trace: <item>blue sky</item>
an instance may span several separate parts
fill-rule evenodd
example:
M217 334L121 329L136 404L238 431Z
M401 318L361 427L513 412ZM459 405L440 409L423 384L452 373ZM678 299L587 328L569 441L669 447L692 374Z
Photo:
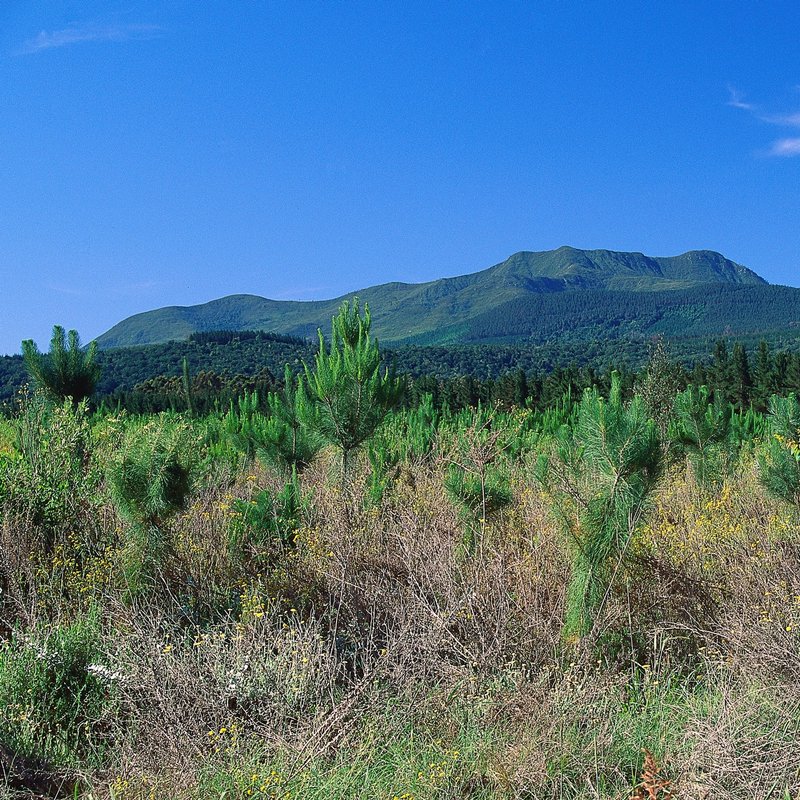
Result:
M565 244L669 255L700 248L716 249L774 282L800 286L800 8L797 2L528 2L136 2L6 2L0 8L0 352L17 352L24 337L46 346L53 323L76 328L87 341L133 313L167 305L197 303L240 291L280 299L321 299L380 282L426 280L483 269L519 250L546 250Z

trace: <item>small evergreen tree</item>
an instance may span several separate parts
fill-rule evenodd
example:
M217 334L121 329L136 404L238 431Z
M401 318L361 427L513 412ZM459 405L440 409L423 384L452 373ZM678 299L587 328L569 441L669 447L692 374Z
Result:
M24 340L21 345L26 369L37 387L42 389L51 400L60 401L69 397L75 405L93 395L100 375L100 369L97 363L97 344L93 340L86 349L82 350L77 330L70 330L67 335L62 326L56 325L53 329L49 354L42 354L33 340Z
M286 364L285 369L283 390L279 392L270 392L267 399L271 414L264 431L264 440L257 450L258 456L290 473L301 470L310 463L319 450L320 444L319 438L303 424L303 420L313 416L313 411L305 387L295 379L290 367Z
M459 507L466 526L464 534L464 548L467 555L472 556L485 539L487 524L489 518L513 501L507 467L500 458L514 437L519 436L519 430L512 430L507 422L498 424L498 416L495 409L486 412L479 406L467 414L462 412L456 428L456 439L444 485L451 498Z
M795 395L791 393L788 397L772 396L769 402L769 433L763 454L759 458L760 477L762 484L770 494L800 508L800 405Z
M729 391L733 403L738 410L743 410L747 408L751 397L752 381L747 354L742 343L738 342L733 347L731 359L730 373L732 384Z
M643 376L636 386L636 393L641 396L647 410L657 426L662 439L666 438L676 396L681 386L681 368L672 358L668 346L660 335L650 343L648 363Z
M196 461L196 442L192 441L194 432L185 421L165 414L139 423L134 423L125 431L107 466L107 480L112 498L122 517L131 524L126 534L124 566L129 598L136 596L151 583L172 547L169 525L170 518L184 508L192 486Z
M771 395L777 390L775 365L767 342L763 338L759 344L755 372L755 396L756 406L762 411L767 408Z
M722 400L730 400L731 376L731 363L726 342L724 339L719 339L715 345L713 355L713 362L709 370L709 374L714 395Z
M310 402L300 408L300 420L325 441L337 447L340 452L343 485L348 480L353 455L373 434L391 408L398 404L402 393L402 384L386 369L382 369L377 341L370 338L371 315L366 305L361 317L358 298L342 303L338 314L333 318L330 348L326 347L323 335L319 331L319 350L315 358L315 367L313 371L305 364L305 378L301 391L307 394Z
M690 386L677 396L674 407L674 419L670 431L673 442L679 450L686 454L694 470L696 480L700 486L707 487L720 480L726 467L727 447L731 425L732 408L729 403L723 401L719 394L715 394L713 403L710 399L710 392L707 386L694 387Z
M607 401L594 389L586 391L579 406L574 432L565 426L558 433L556 451L550 458L542 457L537 466L536 476L553 494L556 509L573 543L572 575L567 595L567 607L563 635L570 642L589 632L608 592L661 471L662 457L656 428L639 396L626 404L622 402L620 377L614 372L610 396Z
M790 355L787 362L786 373L784 383L789 392L796 393L800 393L800 353L795 353Z
M181 381L187 410L190 416L194 416L195 412L193 392L193 386L189 368L188 357L182 358L182 372Z

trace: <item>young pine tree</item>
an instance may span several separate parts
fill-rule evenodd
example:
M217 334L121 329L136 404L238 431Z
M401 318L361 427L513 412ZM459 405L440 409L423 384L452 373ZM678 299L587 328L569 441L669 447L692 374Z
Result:
M763 338L759 344L754 375L754 398L756 407L762 411L767 409L771 395L777 391L777 385L775 363L770 351L768 344Z
M404 387L387 369L382 369L377 341L370 337L371 316L367 305L361 317L358 298L342 303L338 314L333 318L330 348L326 347L321 331L319 333L319 347L313 371L305 364L305 378L301 389L311 401L300 408L300 420L322 439L339 450L343 486L350 478L352 457L372 436L389 410L398 404Z
M694 471L696 481L702 487L709 487L721 480L727 467L728 447L731 427L732 407L716 393L712 403L709 389L705 386L690 386L676 397L674 408L674 419L669 432L677 449L686 455Z
M75 406L81 401L93 395L100 376L100 369L97 363L97 344L93 340L84 352L81 346L79 335L75 329L66 334L62 326L56 325L53 329L49 353L42 354L33 340L22 341L22 349L25 366L36 386L45 392L50 399L59 402L69 397Z
M673 411L674 402L682 381L681 368L673 359L668 346L663 337L658 336L649 344L649 359L644 373L636 386L636 393L641 396L647 410L656 424L662 439L665 440Z
M770 494L800 508L800 405L795 395L791 393L788 397L772 396L769 402L769 435L765 443L765 449L759 460L760 477L762 484Z
M263 441L257 452L259 457L271 463L280 469L291 474L301 470L310 463L319 450L320 438L304 426L304 420L313 417L313 411L310 407L310 401L303 385L296 380L288 364L285 367L283 391L279 392L270 392L267 398L270 411L270 417L265 428Z
M123 567L128 587L128 597L133 598L151 585L172 548L169 520L185 506L193 484L197 445L191 427L185 421L165 414L129 425L107 464L107 480L111 496L120 514L129 524L125 531L125 546L123 556Z
M566 616L562 634L567 641L575 641L591 631L598 613L611 587L615 575L622 566L625 553L636 530L661 471L662 453L655 424L650 417L641 398L636 396L630 403L622 403L620 377L614 372L609 400L605 400L595 389L586 391L580 404L574 431L564 426L559 433L556 451L550 458L540 458L536 476L552 494L556 509L573 543L572 577L568 588Z

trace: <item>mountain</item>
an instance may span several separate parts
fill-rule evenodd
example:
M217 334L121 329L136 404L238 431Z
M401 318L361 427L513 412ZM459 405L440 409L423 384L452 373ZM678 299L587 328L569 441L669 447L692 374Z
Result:
M544 339L589 328L586 334L607 326L609 319L622 317L628 334L647 335L648 331L629 310L644 308L652 325L661 322L660 309L666 314L666 328L677 326L686 334L693 320L701 320L710 295L716 300L715 318L735 314L722 325L737 327L736 314L746 312L747 320L771 326L775 321L768 308L774 288L752 271L713 251L692 251L675 257L653 257L642 254L563 247L552 251L516 253L503 262L479 272L420 284L386 283L323 302L277 301L251 295L233 295L196 306L174 306L137 314L116 325L97 339L103 349L184 339L193 333L214 330L265 330L305 337L314 337L318 328L327 329L342 300L356 295L371 306L374 334L385 344L437 344ZM791 301L785 310L786 323L800 320L800 301Z

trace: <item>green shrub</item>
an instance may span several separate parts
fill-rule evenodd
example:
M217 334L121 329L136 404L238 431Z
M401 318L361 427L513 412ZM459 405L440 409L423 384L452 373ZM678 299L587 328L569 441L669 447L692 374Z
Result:
M787 397L772 396L769 402L769 434L766 440L764 450L759 459L760 477L762 484L770 494L800 508L800 404L793 394Z
M107 476L112 496L122 516L130 522L139 525L162 526L171 515L183 509L192 485L192 471L197 458L193 451L194 439L192 427L179 417L163 414L141 422L133 423L125 432L118 451L111 456Z
M390 411L383 422L369 442L367 451L370 467L370 474L368 479L366 501L376 507L380 505L387 490L401 472L400 464L404 462L421 463L430 458L437 438L441 417L433 404L433 396L426 392L416 408L400 411Z
M474 553L476 546L484 539L487 523L490 517L512 501L506 465L502 461L501 457L516 433L497 419L497 410L486 411L480 408L476 410L468 409L469 416L460 415L460 423L456 433L455 451L451 456L445 483L445 487L452 500L458 505L466 524L464 543L467 554Z
M300 471L309 464L319 450L322 443L321 439L302 422L310 415L310 401L302 383L297 381L291 371L290 366L285 366L283 392L269 392L268 403L271 415L265 428L264 435L257 451L258 457L285 472Z
M107 733L110 716L115 708L115 677L103 660L99 622L93 613L42 635L37 630L24 634L15 629L10 639L0 646L0 721L0 738L18 752L43 758L53 764L75 766L82 763L97 767L101 763L109 743Z
M141 422L136 422L126 429L116 452L111 455L107 468L107 479L112 498L121 514L131 525L126 533L125 572L131 592L138 592L160 567L170 548L168 525L170 517L184 508L193 484L194 470L197 460L197 441L192 427L180 417L163 414Z
M259 491L251 500L237 500L234 505L237 515L232 523L228 543L231 556L238 561L253 560L258 567L273 557L276 548L293 547L294 537L302 520L302 515L309 502L302 494L297 473L293 472L292 476L280 492L274 493L267 489Z
M329 349L319 331L319 350L315 358L315 367L313 371L306 365L305 377L300 390L311 401L301 406L300 421L322 440L335 446L340 451L343 486L349 478L350 464L353 454L371 438L390 410L399 402L403 387L386 369L382 369L378 343L370 337L371 316L367 306L362 318L357 300L345 301L332 321L332 335Z
M701 487L712 487L722 480L728 469L729 439L731 427L732 406L721 399L718 393L711 402L709 389L705 386L696 387L690 386L677 396L674 403L674 418L670 427L670 437L675 447L686 455L694 471L696 480Z
M11 424L15 439L13 451L3 451L0 461L0 511L26 517L43 531L45 548L51 548L59 529L65 526L74 526L80 507L93 499L100 477L92 462L92 438L85 403L74 405L68 399L59 405L50 405L41 394L23 397L20 414Z

